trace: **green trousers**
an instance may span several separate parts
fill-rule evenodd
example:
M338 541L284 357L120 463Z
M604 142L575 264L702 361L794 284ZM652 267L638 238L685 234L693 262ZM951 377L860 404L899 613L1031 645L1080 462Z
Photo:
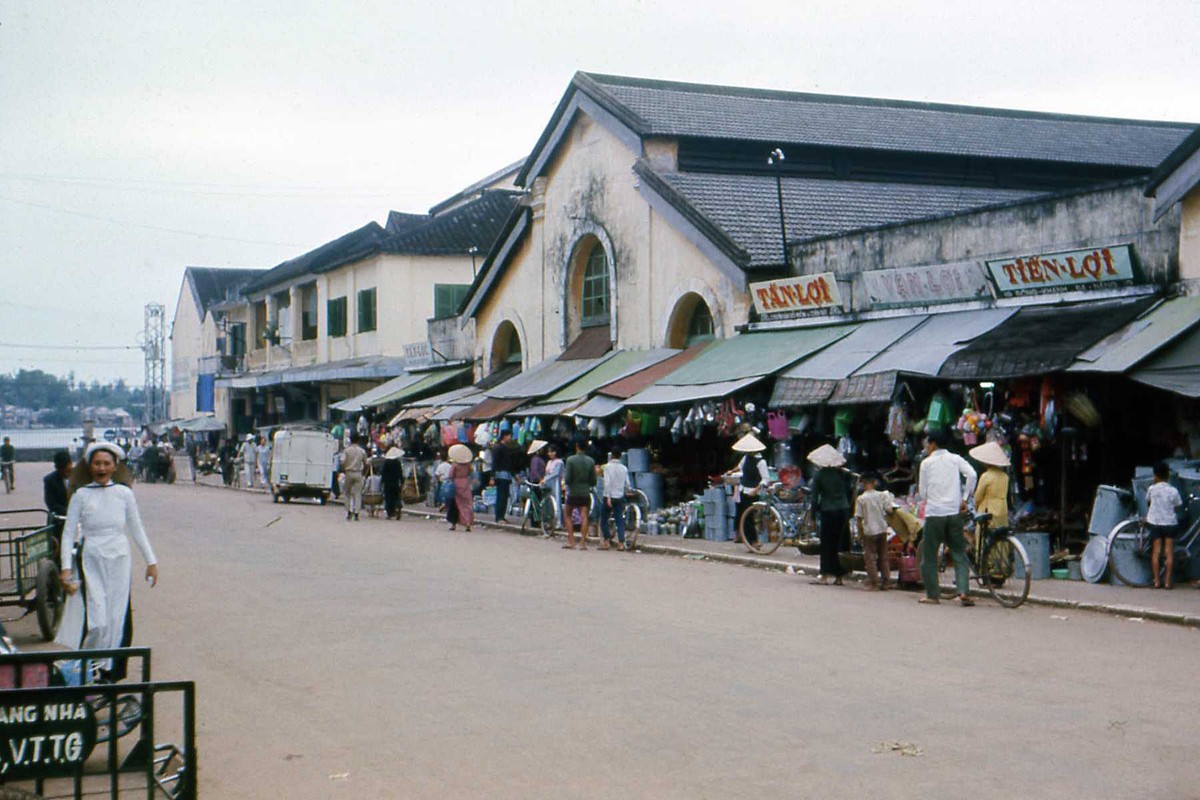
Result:
M958 595L967 595L969 588L969 569L967 559L963 522L961 515L926 517L921 546L921 573L927 597L938 598L940 593L939 586L937 556L940 544L945 543L954 561L956 591Z

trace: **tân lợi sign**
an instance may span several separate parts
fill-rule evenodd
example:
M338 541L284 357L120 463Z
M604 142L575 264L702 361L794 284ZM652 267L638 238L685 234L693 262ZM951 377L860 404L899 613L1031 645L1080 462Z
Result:
M80 698L64 699L61 693L40 691L12 693L0 701L0 781L29 777L43 777L72 774L85 762L96 744L97 726L92 706Z
M834 274L830 272L807 276L751 283L749 288L755 307L759 314L777 314L802 311L813 311L838 307L842 307L842 300Z
M985 265L1000 294L1004 296L1041 291L1061 291L1069 289L1094 287L1108 283L1132 281L1134 277L1129 244L1013 257L985 261Z
M928 305L968 301L992 297L986 277L977 262L958 262L931 266L901 267L883 270L865 271L856 276L860 287L858 298L865 308L887 308Z

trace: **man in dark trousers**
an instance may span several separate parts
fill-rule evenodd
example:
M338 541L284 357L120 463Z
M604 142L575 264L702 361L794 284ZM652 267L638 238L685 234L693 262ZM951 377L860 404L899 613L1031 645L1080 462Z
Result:
M53 461L55 469L43 477L43 487L44 503L48 516L47 524L54 526L55 539L60 541L63 522L61 518L66 516L69 498L68 483L72 465L70 454L65 450L54 452Z
M496 489L495 520L499 523L507 522L506 515L509 503L511 486L515 473L520 469L521 450L513 440L511 430L505 429L500 432L499 442L493 447L492 454L493 479Z

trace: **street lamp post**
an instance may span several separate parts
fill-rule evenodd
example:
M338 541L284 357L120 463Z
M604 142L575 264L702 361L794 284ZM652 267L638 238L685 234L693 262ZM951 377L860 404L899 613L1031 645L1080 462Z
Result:
M787 245L787 235L781 177L781 166L786 156L780 148L775 148L768 156L768 165L774 168L776 184L781 238L781 244L783 252L783 262L786 270L790 271L790 262Z

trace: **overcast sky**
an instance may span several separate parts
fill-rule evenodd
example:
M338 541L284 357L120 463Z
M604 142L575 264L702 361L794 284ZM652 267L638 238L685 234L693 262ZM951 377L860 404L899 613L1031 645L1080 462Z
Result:
M499 2L326 2L318 0L139 1L0 0L0 372L36 367L59 374L143 383L140 350L71 351L69 347L137 347L146 302L163 303L170 323L185 265L270 267L396 209L419 212L482 176L527 155L575 70L711 83L1200 123L1200 2L1189 0L1114 2L770 2Z

